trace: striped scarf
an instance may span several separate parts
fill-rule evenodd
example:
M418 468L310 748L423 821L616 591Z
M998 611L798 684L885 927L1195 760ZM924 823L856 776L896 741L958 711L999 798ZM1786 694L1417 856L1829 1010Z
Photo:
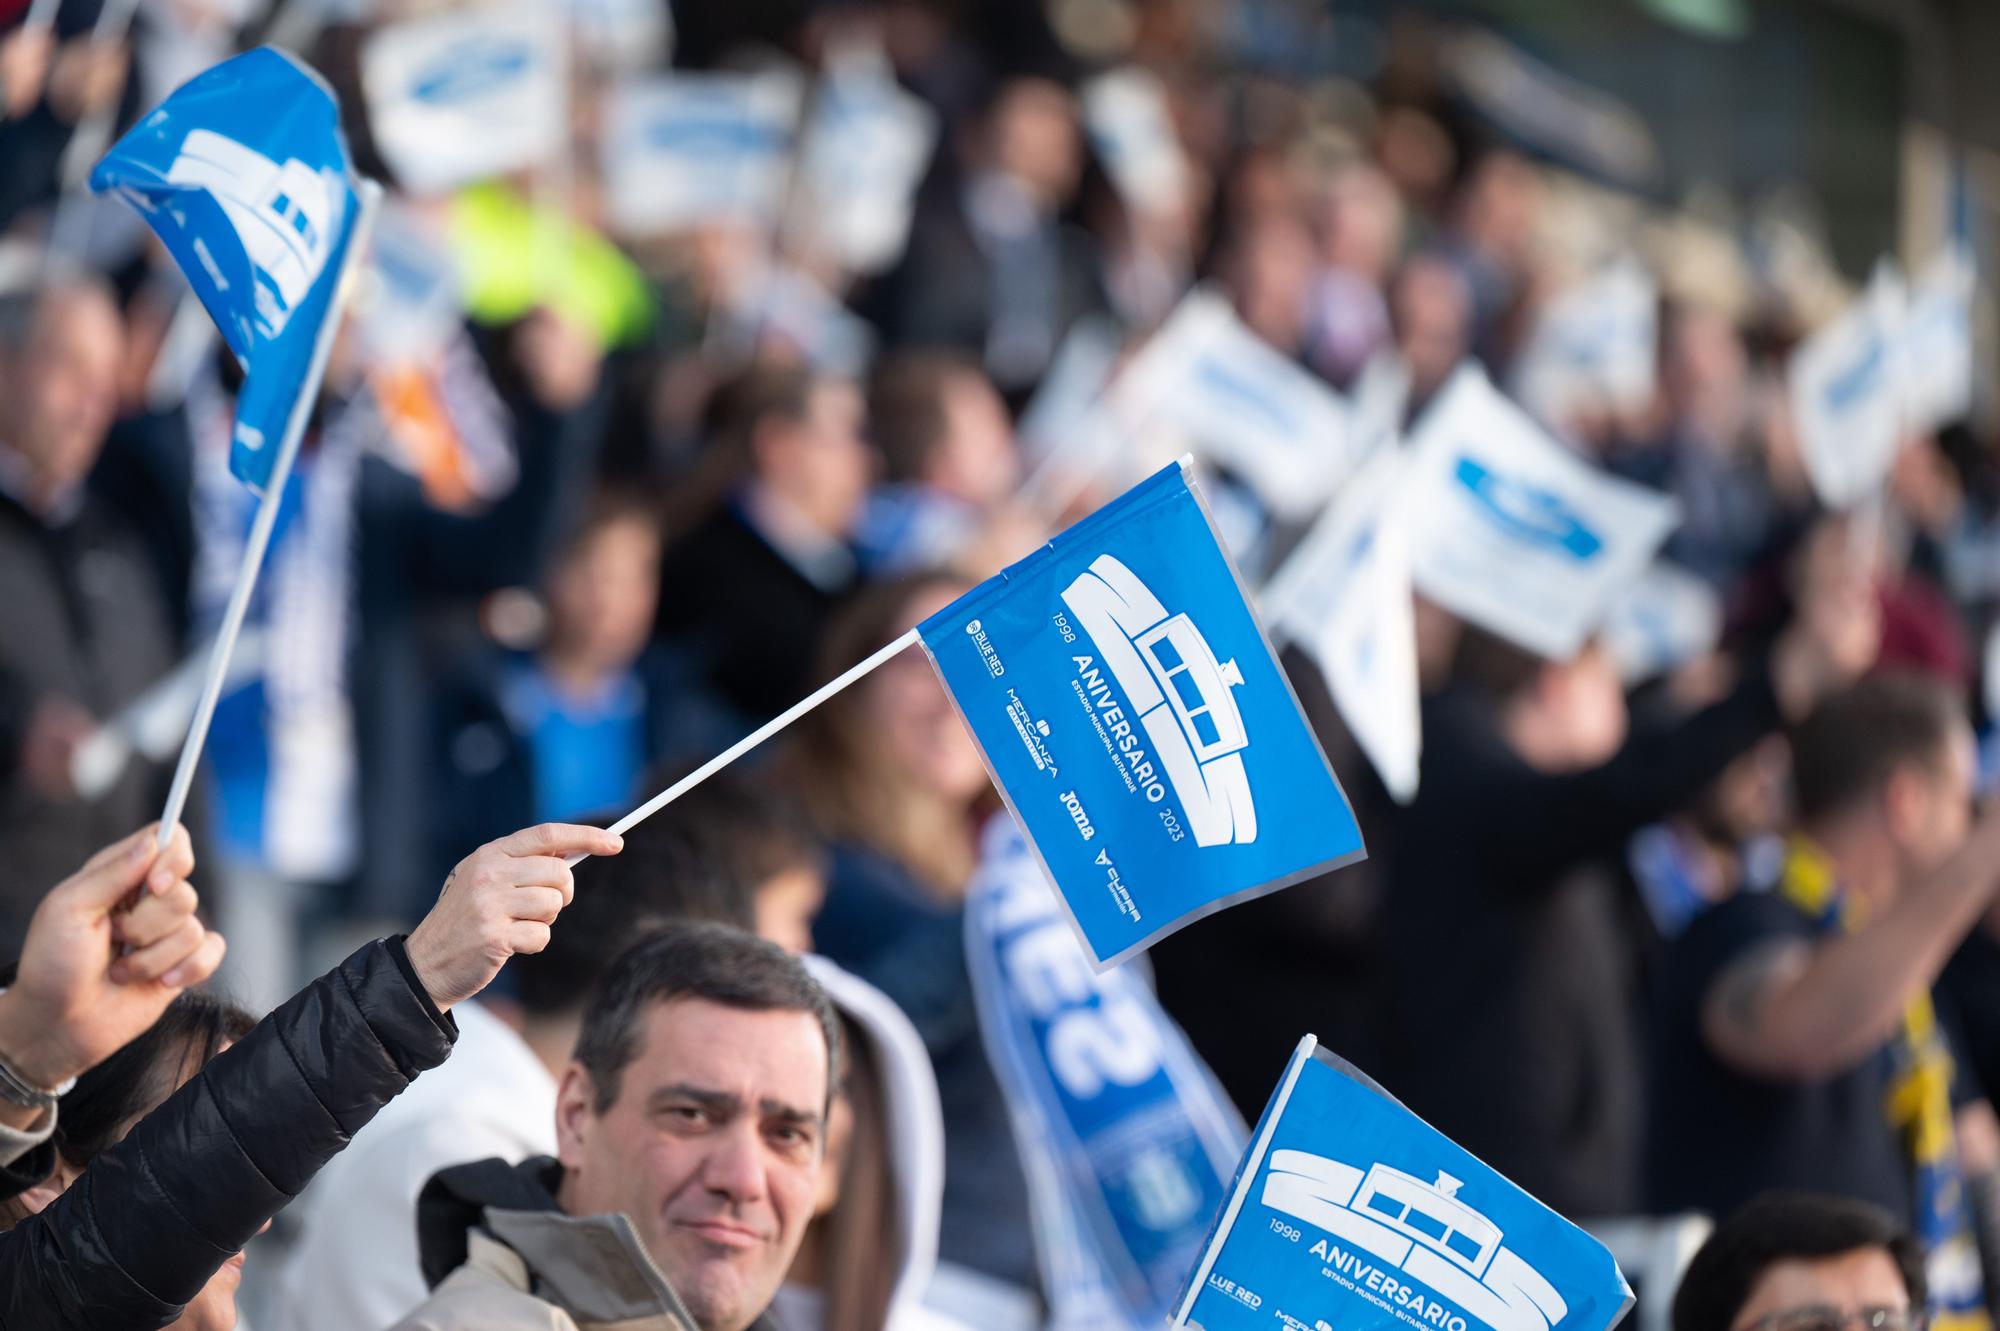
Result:
M1909 1001L1901 1030L1890 1046L1892 1069L1884 1107L1885 1117L1909 1153L1915 1193L1916 1233L1924 1248L1932 1311L1931 1331L1992 1331L1970 1208L1956 1146L1950 1094L1955 1064L1938 1025L1931 992L1921 988ZM1816 845L1799 836L1789 843L1778 891L1825 932L1853 933L1865 923L1863 903L1840 890L1831 862Z

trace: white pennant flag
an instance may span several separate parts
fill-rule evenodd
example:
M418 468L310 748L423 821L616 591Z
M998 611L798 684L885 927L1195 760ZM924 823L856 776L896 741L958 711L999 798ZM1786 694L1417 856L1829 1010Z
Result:
M1557 295L1542 309L1511 377L1514 396L1536 417L1552 427L1563 428L1581 412L1643 409L1652 399L1656 378L1658 288L1648 271L1635 260L1622 257Z
M1724 617L1721 599L1710 584L1679 566L1663 560L1649 568L1614 598L1599 634L1628 685L1670 673L1712 651L1720 640Z
M361 55L361 74L374 141L404 187L416 194L434 194L549 161L562 149L568 124L566 46L560 12L539 6L443 14L384 27L369 37Z
M1082 90L1082 107L1087 134L1121 195L1137 210L1148 212L1183 207L1187 199L1187 164L1168 109L1165 92L1156 75L1128 66L1087 81Z
M1790 395L1803 461L1818 497L1831 508L1847 510L1877 495L1885 484L1903 436L1903 416L1899 390L1898 346L1907 294L1900 279L1887 264L1879 267L1866 292L1837 319L1812 335L1794 354L1788 368Z
M686 73L629 81L613 90L607 109L603 150L608 216L614 230L626 235L662 234L714 222L736 222L762 227L774 224L783 201L802 97L802 82L792 70L773 70L754 74Z
M901 255L907 242L917 191L927 169L938 134L937 117L923 101L900 88L880 49L851 44L832 51L815 97L800 151L804 186L792 222L804 232L811 250L829 256L852 273L872 274L890 267Z
M1902 417L1906 431L1923 434L1964 418L1973 407L1974 353L1972 334L1972 305L1977 273L1970 252L1956 244L1932 261L1910 287L1906 312L1898 343L1896 377L1902 399Z
M1310 520L1352 466L1353 448L1348 407L1328 385L1272 348L1241 323L1225 298L1211 290L1191 292L1114 386L1111 396L1122 420L1163 423L1181 434L1201 459L1234 473L1250 486L1272 515L1284 521Z
M1334 502L1278 570L1264 594L1262 608L1273 633L1305 650L1316 663L1346 724L1393 797L1407 803L1417 790L1421 739L1416 645L1403 481L1411 457L1392 449L1375 452L1345 483Z
M1456 373L1421 419L1413 435L1409 506L1413 577L1417 588L1445 609L1552 661L1574 658L1599 626L1615 595L1646 567L1678 521L1678 505L1662 494L1607 474L1564 449L1469 362Z

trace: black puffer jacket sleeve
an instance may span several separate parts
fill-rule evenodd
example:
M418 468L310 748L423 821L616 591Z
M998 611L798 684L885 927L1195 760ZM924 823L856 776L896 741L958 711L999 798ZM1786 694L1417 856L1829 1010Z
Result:
M102 1156L52 1206L0 1237L0 1327L10 1331L153 1331L172 1322L213 1273L299 1192L321 1167L420 1072L444 1061L457 1030L422 991L399 938L369 944L270 1014L241 1042L220 1055Z

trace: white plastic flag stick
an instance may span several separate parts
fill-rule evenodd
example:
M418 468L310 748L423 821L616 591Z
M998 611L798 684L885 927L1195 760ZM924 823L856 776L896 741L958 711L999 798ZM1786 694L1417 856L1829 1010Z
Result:
M905 650L920 643L919 631L914 627L767 722L615 822L608 830L620 836L705 780ZM571 867L589 856L577 855L566 860Z
M344 300L364 258L369 235L383 192L377 183L364 179L359 184L360 211L327 312L314 344L313 355L293 406L274 466L265 487L208 664L202 692L181 751L159 827L158 846L164 850L184 808L195 769L227 675L231 659L274 527L283 495L330 356Z

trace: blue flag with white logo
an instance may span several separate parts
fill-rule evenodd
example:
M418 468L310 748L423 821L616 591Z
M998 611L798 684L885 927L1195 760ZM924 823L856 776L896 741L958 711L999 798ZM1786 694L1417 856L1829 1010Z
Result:
M1112 966L1195 918L1364 857L1362 839L1348 803L1290 688L1182 463L1163 470L919 625L922 642L1054 885L1095 966Z
M1299 1046L1259 1123L1203 1257L1193 1269L1170 1324L1210 1331L1407 1331L1606 1331L1633 1301L1630 1289L1605 1247L1456 1145L1306 1037Z
M295 414L310 410L320 342L334 331L334 296L361 211L359 188L340 129L335 99L316 74L277 49L262 47L232 58L187 82L135 125L98 164L90 177L93 191L115 190L137 209L167 247L247 373L238 400L230 469L254 490L265 489Z

